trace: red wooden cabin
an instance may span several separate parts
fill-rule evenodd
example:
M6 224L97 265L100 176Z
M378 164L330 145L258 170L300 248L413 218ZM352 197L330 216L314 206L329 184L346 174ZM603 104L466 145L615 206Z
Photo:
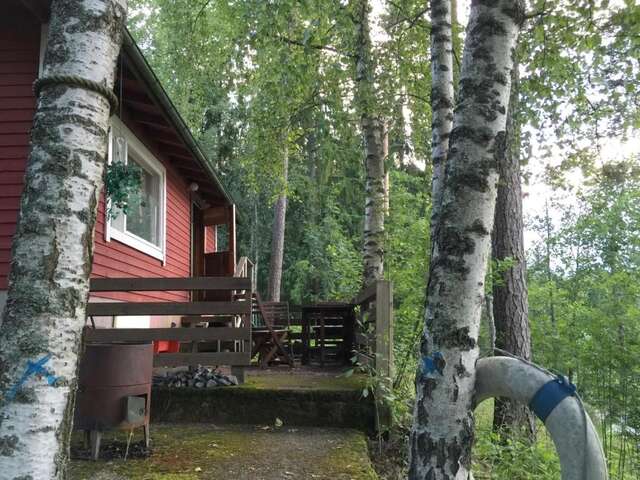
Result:
M133 209L127 217L121 215L114 219L107 215L104 194L101 199L95 234L95 250L92 278L138 277L172 277L233 276L236 267L235 210L232 199L224 189L210 163L202 152L129 33L126 32L120 56L115 91L120 100L121 110L111 118L109 161L136 162L143 170L142 196L146 202ZM16 225L25 167L29 151L29 135L36 104L31 86L41 72L47 32L49 0L4 0L0 9L0 309L4 305L11 258L11 244ZM147 291L94 291L90 302L153 302L157 301L188 302L201 293L164 289ZM161 316L149 315L107 316L97 319L100 327L167 327L172 323L179 325L180 315ZM216 238L219 231L224 231L227 238L219 243ZM225 251L218 251L219 244L225 244Z

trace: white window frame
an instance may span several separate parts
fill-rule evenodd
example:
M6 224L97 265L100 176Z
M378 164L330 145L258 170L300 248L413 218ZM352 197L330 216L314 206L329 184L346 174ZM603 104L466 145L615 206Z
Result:
M110 126L108 140L108 164L112 164L113 156L113 132L117 130L117 134L125 137L127 142L127 151L133 152L136 159L142 166L160 177L160 195L159 204L161 209L159 218L160 247L126 230L126 216L125 220L125 228L124 232L112 226L108 213L110 209L110 202L107 198L105 213L105 241L115 240L161 261L166 266L166 219L167 211L166 200L167 196L166 189L166 169L145 146L118 117L112 116L110 120Z

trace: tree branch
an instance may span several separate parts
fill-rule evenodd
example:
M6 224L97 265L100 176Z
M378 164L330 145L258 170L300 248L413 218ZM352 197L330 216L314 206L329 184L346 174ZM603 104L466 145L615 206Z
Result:
M542 10L530 12L525 14L525 20L527 20L539 17L544 16L551 13L547 10L542 9Z
M211 2L213 0L206 0L199 10L194 19L191 26L192 31L194 30L195 26L195 25L204 11L208 6Z
M428 12L429 8L427 7L415 13L412 17L403 17L398 19L389 25L388 28L393 28L400 24L405 22L409 22L408 28L413 28L416 24L424 15L424 14Z
M275 35L275 38L284 42L291 45L298 46L304 48L309 48L317 50L324 50L333 52L353 59L354 55L343 52L335 48L328 45L313 44L309 43L305 43L299 40L293 39L279 35Z

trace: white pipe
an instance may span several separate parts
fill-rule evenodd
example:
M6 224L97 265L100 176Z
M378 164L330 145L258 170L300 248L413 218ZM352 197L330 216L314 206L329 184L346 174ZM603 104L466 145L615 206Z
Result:
M546 419L545 425L553 440L560 460L562 480L607 480L608 476L605 458L597 432L590 418L576 397L570 395L560 402ZM476 405L489 398L498 397L505 397L528 405L531 399L541 387L555 378L540 370L513 357L487 357L478 361L476 375Z

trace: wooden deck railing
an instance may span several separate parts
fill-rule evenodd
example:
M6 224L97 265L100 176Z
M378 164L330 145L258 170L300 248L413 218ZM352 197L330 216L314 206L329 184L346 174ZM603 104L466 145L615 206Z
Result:
M392 426L392 418L390 406L384 399L386 393L391 391L392 387L393 365L393 291L392 282L381 280L372 284L359 293L353 302L356 306L355 346L358 363L371 367L374 371L379 380L376 385L374 397L378 406L376 421L378 431L386 431Z
M257 291L257 270L253 262L247 257L243 255L239 260L235 268L234 277L238 277L249 278L251 281L251 288L253 292Z
M235 366L249 365L251 352L251 313L252 283L250 278L236 277L196 277L192 278L117 278L91 279L90 292L175 291L189 291L226 290L232 292L233 301L227 302L198 301L194 302L120 302L88 303L86 316L171 315L185 316L183 321L189 324L201 322L214 322L221 317L231 318L234 326L202 328L143 328L85 329L85 342L111 342L124 341L129 342L163 340L171 340L183 342L231 342L234 352L198 352L196 347L193 352L161 353L154 355L154 366L226 365Z
M353 301L357 308L355 340L357 358L360 364L370 366L376 371L377 375L387 378L391 378L393 371L393 295L391 282L382 280L372 284L360 292Z

